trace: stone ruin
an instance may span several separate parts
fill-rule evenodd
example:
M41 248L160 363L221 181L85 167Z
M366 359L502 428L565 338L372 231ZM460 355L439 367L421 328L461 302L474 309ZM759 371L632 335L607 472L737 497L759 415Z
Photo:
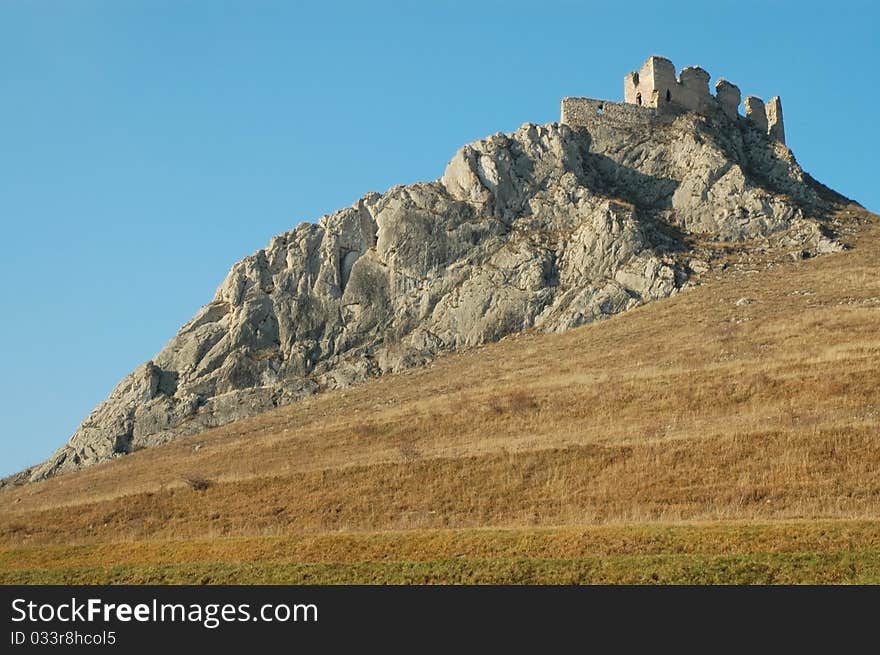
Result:
M591 126L598 120L607 118L614 122L635 125L650 125L659 117L672 116L689 111L707 115L722 111L731 120L738 120L741 92L737 86L722 78L716 82L714 97L709 90L710 74L696 65L683 68L677 76L673 63L668 59L655 55L649 57L638 72L632 71L624 77L624 103L586 98L563 98L561 122L577 126ZM757 96L747 96L744 102L746 119L772 139L785 143L785 138L781 100L776 95L766 104Z

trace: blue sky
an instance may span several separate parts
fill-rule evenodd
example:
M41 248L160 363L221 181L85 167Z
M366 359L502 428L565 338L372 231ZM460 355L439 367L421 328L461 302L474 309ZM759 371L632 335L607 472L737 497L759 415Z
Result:
M808 173L870 208L880 209L876 159L880 144L874 121L880 101L880 85L875 83L880 11L868 2L516 2L325 2L86 0L0 1L0 270L5 286L0 338L5 373L0 378L0 476L41 460L67 439L79 423L128 371L151 357L212 294L232 263L266 244L272 235L351 203L366 192L413 181L436 179L458 146L491 133L558 119L559 101L565 94L621 99L623 75L653 53L669 56L678 67L697 64L738 84L745 95L782 96L789 144Z

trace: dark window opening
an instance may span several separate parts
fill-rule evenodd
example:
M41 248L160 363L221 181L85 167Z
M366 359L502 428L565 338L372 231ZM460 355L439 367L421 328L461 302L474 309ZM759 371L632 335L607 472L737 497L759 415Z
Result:
M637 93L636 98L636 102L638 105L642 105L642 98L641 93Z
M666 94L666 101L669 102L671 101L671 91L667 89Z
M597 108L597 114L599 114L600 115L604 113L604 108L603 104L599 104Z

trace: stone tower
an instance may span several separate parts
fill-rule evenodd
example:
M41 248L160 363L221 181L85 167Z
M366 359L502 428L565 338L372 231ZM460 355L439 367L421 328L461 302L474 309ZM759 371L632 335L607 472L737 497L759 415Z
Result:
M670 60L659 56L651 56L644 63L639 72L631 72L624 78L624 94L626 102L643 106L657 108L672 101L672 91L676 83L675 67Z

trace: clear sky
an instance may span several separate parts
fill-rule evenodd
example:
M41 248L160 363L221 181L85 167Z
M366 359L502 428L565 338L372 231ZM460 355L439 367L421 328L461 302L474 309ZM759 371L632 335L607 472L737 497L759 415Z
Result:
M265 245L271 236L395 184L437 178L458 146L491 133L558 119L559 101L565 94L622 99L622 76L652 54L666 55L678 66L699 65L738 84L745 95L782 96L788 141L803 167L818 179L874 210L880 209L880 187L877 183L879 85L876 81L880 12L872 2L607 2L519 1L307 2L143 0L0 0L0 269L4 287L0 342L4 373L0 378L0 476L48 457L126 373L155 354L213 293L233 262Z

